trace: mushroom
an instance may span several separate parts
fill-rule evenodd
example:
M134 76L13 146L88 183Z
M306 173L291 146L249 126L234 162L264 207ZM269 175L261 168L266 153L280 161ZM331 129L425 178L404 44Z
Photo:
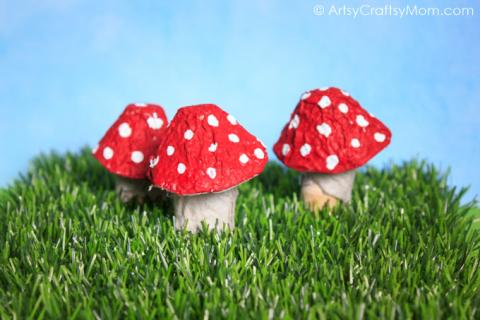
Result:
M237 186L261 173L268 160L267 151L261 142L241 126L234 117L230 115L214 104L205 104L180 108L167 129L158 148L150 174L150 178L154 186L170 192L174 196L175 229L186 229L193 232L198 232L204 220L210 229L222 230L225 226L233 230L234 226L235 203L238 193Z
M274 146L274 151L277 157L287 166L303 173L301 184L301 196L307 207L313 210L321 209L326 205L334 207L339 199L344 202L350 202L355 173L355 169L363 165L388 145L391 139L391 132L384 124L361 107L359 103L347 93L337 88L331 88L311 90L303 94L289 121L283 130L279 139Z
M147 195L153 199L155 199L159 196L158 192L148 192L149 182L147 178L148 164L148 159L155 151L167 125L167 119L164 111L161 106L154 104L129 104L121 115L109 129L99 143L98 147L93 150L94 157L110 172L116 175L116 191L122 202L129 202L133 200L143 203Z

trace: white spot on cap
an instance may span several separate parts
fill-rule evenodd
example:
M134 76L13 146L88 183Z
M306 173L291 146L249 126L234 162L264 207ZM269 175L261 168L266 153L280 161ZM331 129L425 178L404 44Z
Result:
M211 114L207 117L207 121L209 125L214 127L218 127L219 123L217 117L216 119L215 115Z
M239 158L239 160L242 164L246 164L249 160L249 157L245 154L241 154Z
M318 105L322 109L327 107L330 106L331 102L330 98L327 96L321 96L323 97L319 100Z
M135 103L134 105L138 107L145 107L148 105L145 103Z
M364 127L368 126L369 124L369 122L365 119L363 115L357 115L356 120L356 122L359 126Z
M168 147L167 145L166 152L168 156L172 156L174 154L175 150L175 148L173 146L169 145Z
M113 149L109 147L105 147L103 150L103 157L107 160L111 159L113 157L114 153Z
M181 163L180 162L177 166L177 171L180 175L181 174L185 173L186 169L186 168L185 164Z
M131 136L132 132L132 130L128 123L124 122L125 123L120 124L118 128L119 135L124 138Z
M282 155L285 156L290 152L291 148L289 144L284 144L282 147Z
M188 129L189 130L186 130L184 134L184 138L187 140L191 140L193 138L194 134L192 130Z
M212 167L208 167L210 168L207 168L206 172L208 176L212 179L214 179L216 176L216 169Z
M254 151L254 155L259 159L264 159L265 155L262 149L258 148L257 147Z
M360 141L356 138L353 138L351 141L351 146L354 148L359 148L361 144L360 145Z
M147 120L148 126L153 129L156 130L160 129L163 125L164 123L162 119L158 117L157 113L154 112L152 116L150 116Z
M236 125L237 123L237 121L234 116L233 116L229 114L227 117L227 119L232 125Z
M345 103L341 103L338 105L338 109L341 110L339 111L345 114L347 113L349 109L348 107Z
M310 154L311 150L311 146L307 143L305 143L305 144L301 146L300 151L301 156L305 157Z
M159 160L159 156L156 157L152 159L150 159L150 168L153 168L158 164Z
M319 133L319 134L323 135L328 138L332 131L331 127L327 123L323 123L319 125L318 124L316 128Z
M327 169L332 170L338 165L339 161L339 159L337 155L329 155L326 159L326 165Z
M300 119L298 115L296 113L291 120L289 124L289 129L295 128L294 129L298 128L300 121Z
M301 100L304 100L310 97L311 95L311 93L307 91L308 92L303 93L302 98L301 96Z
M233 134L229 134L228 137L229 140L234 143L238 143L240 141L239 137L235 134L231 133Z
M318 90L325 91L329 89L331 88L329 87L323 87Z
M342 90L341 91L344 96L349 96L351 95L347 92Z
M217 150L218 144L219 143L213 143L209 146L208 151L212 152L215 152Z
M376 132L374 135L374 139L378 142L384 142L386 138L386 135L382 133Z
M144 154L140 151L133 151L131 155L131 160L135 163L141 163L144 159Z
M93 147L92 154L94 154L98 151L99 147L98 144L94 149Z

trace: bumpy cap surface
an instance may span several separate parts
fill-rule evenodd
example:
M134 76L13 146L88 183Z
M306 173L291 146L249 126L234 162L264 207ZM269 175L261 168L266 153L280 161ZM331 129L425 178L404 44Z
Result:
M109 171L113 173L127 178L140 179L147 177L148 165L148 160L151 155L155 153L157 147L160 139L163 135L168 123L164 110L161 106L154 104L129 104L121 115L106 133L99 143L98 147L93 150L93 154L104 167Z
M166 131L158 148L156 156L150 160L151 164L150 178L155 186L180 195L190 195L224 191L256 176L262 172L268 160L267 151L261 142L241 126L235 118L213 104L205 104L180 108Z
M341 173L362 166L390 143L391 137L391 132L382 122L371 115L361 107L359 103L347 93L337 88L331 88L311 90L303 94L289 121L284 128L278 141L274 146L274 151L278 158L287 166L301 172L334 173Z

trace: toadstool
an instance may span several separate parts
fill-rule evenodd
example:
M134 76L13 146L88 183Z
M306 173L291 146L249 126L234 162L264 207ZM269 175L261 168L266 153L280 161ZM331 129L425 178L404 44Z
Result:
M180 108L167 129L158 148L154 161L156 165L150 170L150 178L154 186L170 192L174 196L175 226L178 230L183 228L196 233L201 227L202 221L206 222L210 229L220 230L225 227L234 228L235 203L238 193L237 186L261 173L268 160L267 151L261 142L241 126L234 117L213 104L205 104Z
M156 198L159 192L148 193L149 182L147 178L147 173L149 165L148 161L151 155L154 153L167 126L167 119L164 111L161 106L154 104L139 104L129 104L124 111L106 133L92 153L99 162L110 172L116 175L116 190L122 202L129 202L135 199L140 202L144 201L147 194L151 197Z
M326 205L334 206L338 200L345 202L350 202L355 173L355 169L363 165L388 145L391 139L391 132L384 124L361 107L359 103L347 93L337 88L331 88L311 90L303 94L288 123L284 127L280 137L274 146L274 151L277 157L287 166L303 173L302 180L301 195L308 208L315 210L320 209Z

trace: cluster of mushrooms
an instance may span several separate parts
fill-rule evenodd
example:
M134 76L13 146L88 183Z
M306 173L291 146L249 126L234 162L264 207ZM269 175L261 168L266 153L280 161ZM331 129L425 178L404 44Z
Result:
M268 154L262 142L241 126L235 118L214 104L204 104L180 108L169 124L160 104L129 104L124 111L103 137L92 153L106 169L116 176L116 190L122 202L143 202L147 199L161 202L165 193L174 198L175 228L198 232L204 222L212 229L234 228L236 199L238 195L238 185L260 174L268 161ZM285 126L273 149L278 159L288 167L303 173L301 183L301 196L307 208L315 211L327 206L332 209L339 201L350 202L355 173L355 169L363 165L390 143L391 132L383 123L367 112L347 93L337 88L331 88L311 90L303 94L289 121Z

